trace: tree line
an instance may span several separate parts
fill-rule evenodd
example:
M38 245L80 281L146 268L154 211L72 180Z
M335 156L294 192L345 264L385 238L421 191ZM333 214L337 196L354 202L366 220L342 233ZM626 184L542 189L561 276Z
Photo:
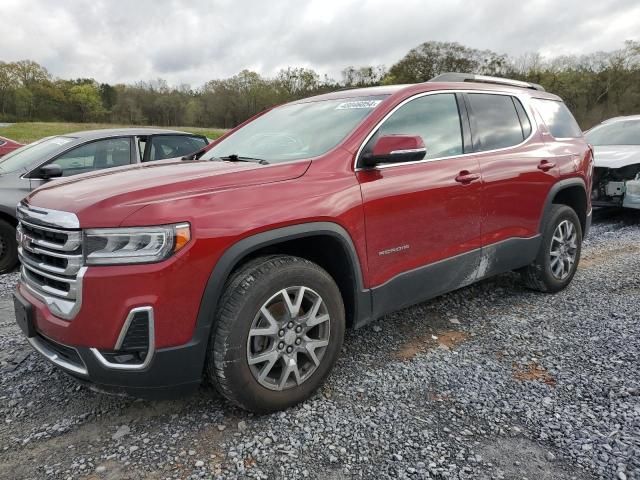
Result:
M212 80L197 89L188 85L172 86L162 79L132 84L115 84L101 83L91 78L66 79L54 78L44 67L33 61L0 62L0 121L41 121L100 122L139 125L173 126L178 125L230 128L268 107L308 96L338 89L400 83L413 83L426 81L443 72L461 72L500 76L535 82L563 98L583 128L588 128L602 120L613 116L640 113L640 42L627 41L622 48L613 51L546 59L535 52L514 58L488 50L480 50L453 43L428 41L413 49L388 69L383 66L348 67L342 70L340 80L335 80L308 68L289 68L281 70L272 78L245 69L231 78Z

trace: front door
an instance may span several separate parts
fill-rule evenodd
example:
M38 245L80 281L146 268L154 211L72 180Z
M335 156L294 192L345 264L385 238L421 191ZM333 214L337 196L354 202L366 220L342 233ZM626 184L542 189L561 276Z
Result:
M374 314L382 314L474 281L480 256L481 240L480 214L481 208L481 178L477 159L472 155L464 155L463 127L461 98L452 93L438 93L419 96L401 105L382 123L363 149L363 153L369 152L379 135L399 134L420 135L426 145L427 153L425 159L417 162L381 165L368 169L358 167L356 171L363 197L370 285L374 290Z

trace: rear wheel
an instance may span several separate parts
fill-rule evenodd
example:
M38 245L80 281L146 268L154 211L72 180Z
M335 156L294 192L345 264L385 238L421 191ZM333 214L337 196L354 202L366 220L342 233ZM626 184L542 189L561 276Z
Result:
M341 347L345 329L344 308L339 289L329 274L316 264L300 258L288 256L271 256L255 260L240 269L229 281L222 298L213 332L207 367L207 375L221 393L230 401L248 410L259 412L267 412L285 409L308 398L322 383L334 365Z
M553 204L548 217L548 221L544 228L542 240L537 257L533 263L520 271L526 287L543 292L556 292L565 288L571 281L576 271L580 259L582 239L582 228L577 215L573 209L565 205Z
M14 226L4 220L0 220L0 273L7 273L15 269L18 263L18 256L16 238L16 231Z

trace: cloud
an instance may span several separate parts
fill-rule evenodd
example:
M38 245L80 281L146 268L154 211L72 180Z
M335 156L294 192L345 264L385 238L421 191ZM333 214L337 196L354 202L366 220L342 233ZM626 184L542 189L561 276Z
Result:
M3 0L3 20L0 60L11 61L28 58L46 66L54 75L65 78L88 77L112 83L124 83L162 78L175 85L185 83L198 86L209 80L233 75L246 68L269 76L288 66L306 66L337 79L345 65L392 65L410 49L428 40L455 41L474 48L488 49L515 56L537 50L545 55L576 54L620 48L627 39L640 39L636 21L640 16L640 4L635 0L611 0L604 2L533 0L526 2L495 0L471 3L461 0L442 2L411 0L396 2L377 0L323 0L266 2L262 0L196 0L188 2L174 0Z

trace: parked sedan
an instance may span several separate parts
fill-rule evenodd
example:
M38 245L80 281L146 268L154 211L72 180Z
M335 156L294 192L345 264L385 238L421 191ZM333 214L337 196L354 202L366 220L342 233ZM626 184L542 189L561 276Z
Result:
M595 165L592 191L591 195L594 206L611 206L640 209L640 115L613 118L605 121L585 133L585 138L594 147L594 159Z
M17 142L10 139L4 137L0 137L0 158L7 154L23 146L23 144Z
M192 153L209 144L205 136L167 130L142 128L138 129L110 129L79 132L62 136L48 137L20 148L0 159L0 273L8 272L16 266L18 261L15 237L16 216L16 204L32 190L57 177L64 177L109 168L144 162L180 157Z

